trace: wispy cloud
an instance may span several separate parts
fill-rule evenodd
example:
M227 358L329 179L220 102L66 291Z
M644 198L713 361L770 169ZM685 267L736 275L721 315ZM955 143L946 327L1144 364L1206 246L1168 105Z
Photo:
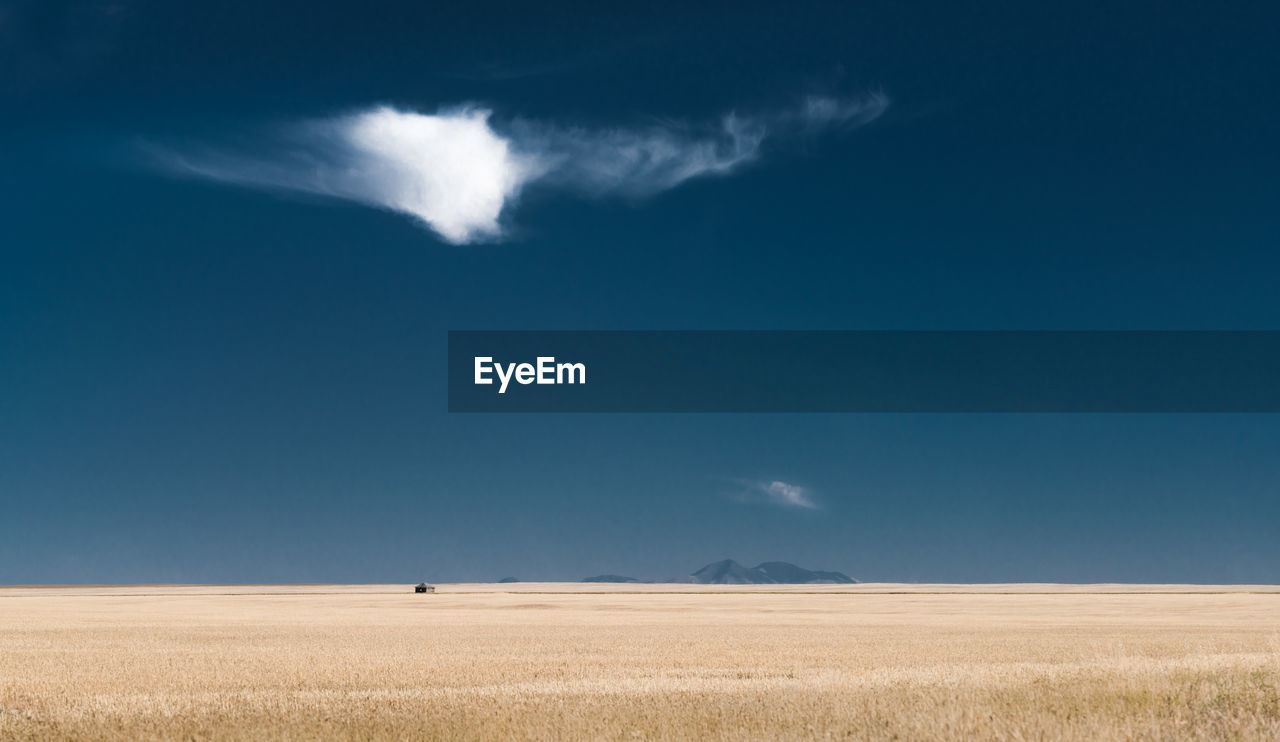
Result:
M351 114L284 127L277 135L245 148L154 148L155 158L171 172L256 188L309 193L352 201L410 215L451 243L465 243L502 238L509 212L525 188L535 184L580 195L644 197L668 190L694 178L727 175L758 159L767 140L811 136L824 131L858 126L879 116L889 104L882 94L853 100L810 98L794 109L763 114L728 114L713 123L663 123L644 127L592 128L517 119L497 123L491 109L467 105L424 114L383 105Z
M813 499L810 492L804 487L777 480L736 480L741 487L735 498L740 501L770 504L785 507L807 509L818 509L818 505Z

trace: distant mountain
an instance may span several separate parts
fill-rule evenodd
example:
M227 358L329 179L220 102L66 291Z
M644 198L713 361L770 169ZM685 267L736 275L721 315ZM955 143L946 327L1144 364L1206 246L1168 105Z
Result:
M727 559L704 566L685 579L670 580L666 582L688 582L699 584L853 584L859 581L839 572L810 570L789 563L774 561L762 563L754 567L746 567L733 560ZM650 581L614 574L605 574L584 578L581 583L642 583Z
M520 582L519 578L513 577L503 577L496 582L501 583L516 583Z
M840 572L832 571L810 570L785 562L765 562L754 568L762 572L779 584L804 584L827 583L853 584L859 581Z
M745 567L732 560L727 559L707 565L690 575L690 582L701 584L852 584L859 582L841 572L809 570L786 562L765 562L755 567Z
M750 584L773 583L777 582L766 575L753 569L746 568L734 561L726 559L722 561L709 564L691 574L692 582L704 584Z

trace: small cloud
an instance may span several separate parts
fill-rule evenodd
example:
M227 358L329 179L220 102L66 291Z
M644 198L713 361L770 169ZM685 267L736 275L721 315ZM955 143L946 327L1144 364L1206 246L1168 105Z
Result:
M293 125L254 145L231 149L153 149L152 154L162 167L175 173L260 189L301 192L357 202L409 215L451 243L468 243L502 238L504 220L524 188L533 184L578 195L647 197L697 178L727 175L758 159L766 140L810 136L825 130L857 126L878 117L889 104L883 95L858 99L808 98L796 109L750 115L728 114L714 122L699 125L668 123L646 127L592 128L516 119L496 123L491 109L468 105L423 114L382 105L352 114Z
M538 157L515 152L510 141L496 134L490 125L490 111L476 108L461 108L429 115L378 107L364 112L285 128L279 141L265 142L249 152L206 151L157 153L161 164L174 172L242 186L314 194L362 203L413 216L448 242L463 243L495 238L501 234L499 219L506 205L516 198L523 185L546 170Z
M785 507L808 509L818 509L818 505L812 498L809 489L777 480L768 481L762 480L736 480L742 489L734 495L736 500L743 502L770 504Z

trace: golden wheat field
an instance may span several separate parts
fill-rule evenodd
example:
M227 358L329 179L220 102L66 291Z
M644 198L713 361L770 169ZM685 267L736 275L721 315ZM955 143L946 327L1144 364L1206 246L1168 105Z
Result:
M871 739L940 740L997 739L1280 739L1280 593L1270 588L1147 586L805 586L767 589L648 585L443 585L437 594L413 595L406 586L244 586L0 588L0 739Z

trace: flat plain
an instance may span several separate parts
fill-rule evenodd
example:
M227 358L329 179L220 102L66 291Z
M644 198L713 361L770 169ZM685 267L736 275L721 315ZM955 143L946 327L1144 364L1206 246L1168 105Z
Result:
M0 739L735 739L1071 740L1280 739L1280 588L1255 586L1099 585L939 585L723 586L518 583L443 585L436 594L414 595L407 585L0 587Z

